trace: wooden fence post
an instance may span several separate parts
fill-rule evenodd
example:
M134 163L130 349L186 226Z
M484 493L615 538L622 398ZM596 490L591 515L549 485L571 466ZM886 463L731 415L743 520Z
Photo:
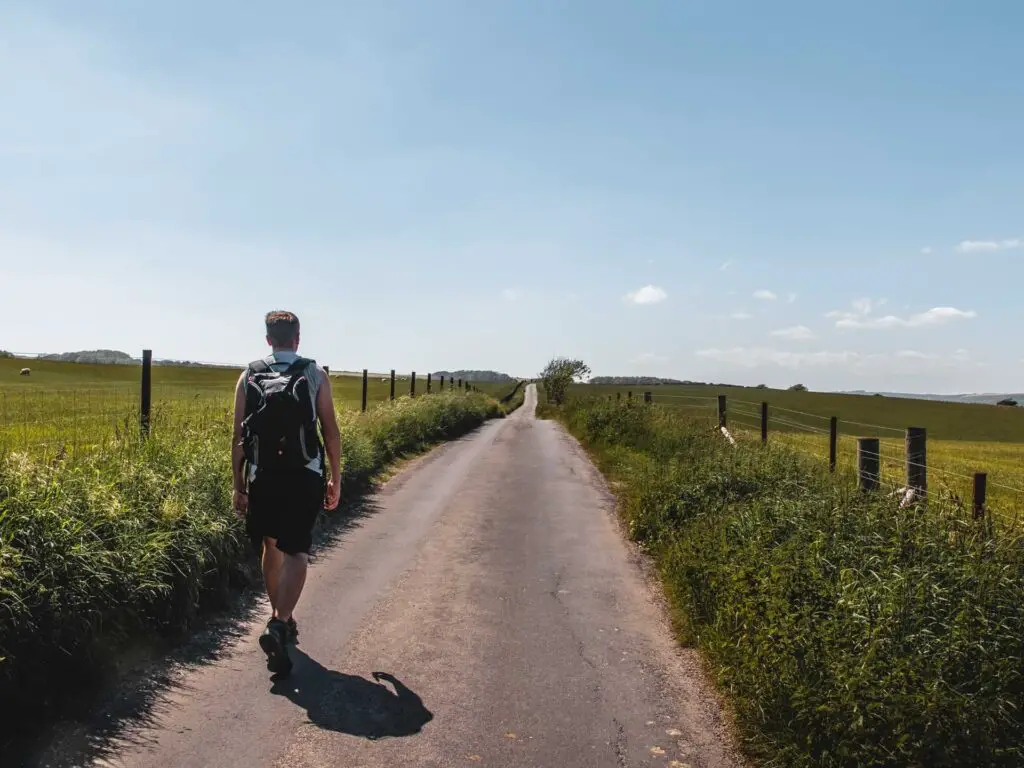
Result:
M410 397L415 397L416 393L416 373L417 372L413 371L410 380Z
M627 400L631 401L632 399L632 392L630 389L627 393Z
M651 403L652 401L652 393L649 391L645 391L644 394L644 402L647 403Z
M429 394L431 393L432 385L432 374L428 371L426 382L426 393Z
M395 397L395 370L391 368L390 375L390 400L394 401Z
M769 404L766 402L762 402L761 407L761 438L762 444L766 444L768 440L768 430Z
M441 375L439 379L439 391L442 392L444 391L445 376Z
M458 386L461 390L463 387L463 381L461 377L458 380Z
M616 394L616 402L620 402L621 400L621 391L617 391Z
M880 442L878 438L858 438L858 486L863 491L872 491L878 489L880 482Z
M927 495L927 467L926 444L926 429L919 427L907 427L906 432L906 482L908 491L913 493L916 499L923 500Z
M329 375L330 374L330 370L329 366L325 365L323 366L322 366L325 373L325 374Z
M367 409L368 379L368 369L363 369L362 376L362 389L361 408L364 413Z
M837 460L838 421L838 417L831 417L830 422L830 437L829 460L830 472L834 472L836 468Z
M152 350L143 350L142 361L141 386L140 415L140 426L143 437L149 436L151 425L152 383Z
M727 395L718 395L718 406L719 428L727 428Z
M973 515L974 519L979 520L983 518L985 514L985 509L987 485L987 473L974 473L973 494Z

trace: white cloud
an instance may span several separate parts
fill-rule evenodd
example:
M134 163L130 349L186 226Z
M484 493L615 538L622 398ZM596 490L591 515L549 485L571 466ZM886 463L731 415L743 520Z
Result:
M963 319L972 319L976 316L976 312L972 310L966 311L951 307L937 307L903 318L893 315L889 315L873 318L849 316L844 316L837 320L836 327L841 328L854 328L877 329L932 327Z
M654 304L662 302L667 299L667 294L662 288L651 285L647 285L637 290L627 293L624 298L627 301L640 305Z
M787 304L794 304L798 297L798 293L790 292L787 297Z
M836 320L835 327L851 329L882 329L928 327L936 326L958 320L975 318L977 313L972 310L966 311L951 307L935 307L926 311L904 317L894 315L874 316L876 310L887 303L886 299L861 298L851 302L852 310L835 310L827 313L826 317Z
M931 254L933 249L929 246L925 246L920 249L920 253L924 255L928 255Z
M866 315L870 314L873 309L873 302L871 298L856 299L852 303L855 312L859 314Z
M748 313L740 311L741 312L735 312L730 315L730 319L741 321L752 319L752 315Z
M960 242L956 247L957 250L964 253L993 252L1001 250L1019 248L1022 244L1021 238L1010 238L997 241L979 241L965 240Z
M772 336L794 340L812 340L816 337L812 330L802 325L792 327L778 330L771 332Z
M761 300L773 301L777 299L777 295L773 292L769 290L765 289L757 290L753 295L754 297Z

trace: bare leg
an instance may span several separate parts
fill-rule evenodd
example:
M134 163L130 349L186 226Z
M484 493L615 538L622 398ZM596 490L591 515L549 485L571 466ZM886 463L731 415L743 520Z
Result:
M307 569L307 557L306 553L290 554L281 553L283 557L283 563L277 584L276 593L275 611L277 618L286 622L290 619L300 597L305 581Z
M281 577L284 555L276 546L276 539L265 537L263 541L263 551L262 564L264 581L268 596L275 616L277 615L278 597L278 587Z

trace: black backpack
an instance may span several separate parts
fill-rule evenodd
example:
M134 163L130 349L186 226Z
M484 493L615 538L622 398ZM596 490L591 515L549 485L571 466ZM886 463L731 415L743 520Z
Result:
M305 369L315 361L299 357L286 369L279 372L272 370L265 360L252 361L247 368L245 383L245 413L242 423L242 442L246 461L261 473L305 467L310 461L323 456L323 448L317 428L318 419Z

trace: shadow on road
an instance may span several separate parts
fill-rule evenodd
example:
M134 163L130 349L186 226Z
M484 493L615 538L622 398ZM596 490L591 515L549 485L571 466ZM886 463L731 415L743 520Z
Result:
M67 696L67 701L52 722L45 723L35 732L9 735L0 728L0 745L5 759L20 767L73 768L94 761L112 760L124 746L148 747L152 741L146 730L160 728L162 716L169 710L164 698L171 690L190 691L184 672L224 660L238 641L247 635L251 621L263 622L266 609L256 556L254 552L244 567L249 585L231 596L226 607L208 612L187 637L168 641L142 655L135 669L126 670L121 677ZM372 492L356 498L330 514L323 514L314 532L314 548L311 553L311 566L341 542L346 534L379 510Z
M433 719L433 715L424 705L420 697L391 674L380 672L373 672L374 681L328 669L295 647L291 652L294 668L288 679L276 680L270 692L288 699L306 711L310 721L321 728L373 740L414 735ZM390 688L380 681L391 683Z

